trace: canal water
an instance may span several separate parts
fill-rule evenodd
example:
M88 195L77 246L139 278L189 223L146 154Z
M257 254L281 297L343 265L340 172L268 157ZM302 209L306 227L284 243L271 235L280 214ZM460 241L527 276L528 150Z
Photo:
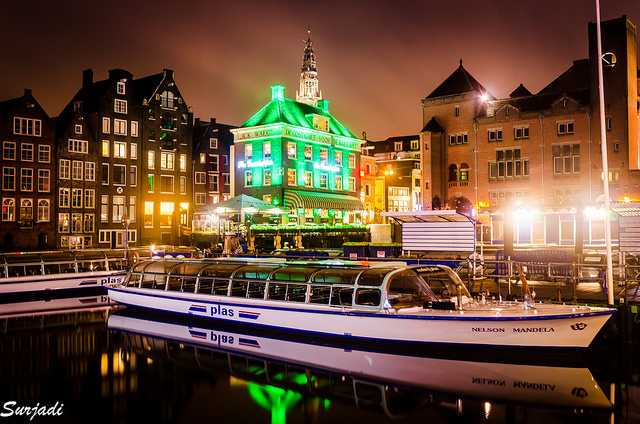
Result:
M393 350L385 346L353 347L232 328L112 307L105 296L97 294L84 297L0 303L0 413L14 412L12 417L0 418L0 422L29 422L29 417L15 415L18 406L54 406L61 416L35 417L32 422L87 423L160 423L323 423L356 422L443 423L454 422L521 423L628 423L640 421L640 389L636 345L605 334L590 353L520 352L495 349L474 350L443 348L406 352ZM632 327L616 331L631 334L638 329Z

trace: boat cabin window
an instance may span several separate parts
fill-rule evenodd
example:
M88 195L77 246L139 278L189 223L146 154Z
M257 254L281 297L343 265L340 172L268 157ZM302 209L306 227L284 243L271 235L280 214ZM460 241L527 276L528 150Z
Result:
M187 292L193 293L195 289L196 279L199 272L202 267L202 264L196 263L179 263L172 268L171 267L167 283L168 285L167 290Z
M235 264L216 264L212 265L209 265L200 272L199 285L198 293L212 294L219 296L226 296L228 293L229 280L234 271L240 268L243 265Z
M349 287L333 287L331 295L331 306L347 306L351 307L353 303L353 288Z
M355 301L355 305L370 306L379 306L381 299L381 293L379 289L375 288L358 288L356 292Z
M237 279L265 280L270 276L271 272L278 268L274 267L261 267L247 266L239 269L233 276L234 280Z
M166 289L165 288L167 274L171 268L175 266L175 262L156 261L152 261L144 269L144 273L141 288L152 288L162 290Z
M394 308L405 308L418 306L422 307L426 301L432 300L436 300L437 298L423 279L417 273L412 270L404 270L392 276L389 283L387 299L390 305Z
M383 282L384 278L389 272L393 271L393 268L375 268L364 271L358 280L358 286L380 286Z
M363 270L357 269L327 269L318 272L313 276L312 283L327 284L338 284L353 285L357 277Z
M310 288L310 293L309 302L316 304L323 304L328 305L330 300L331 286L320 286L312 285Z

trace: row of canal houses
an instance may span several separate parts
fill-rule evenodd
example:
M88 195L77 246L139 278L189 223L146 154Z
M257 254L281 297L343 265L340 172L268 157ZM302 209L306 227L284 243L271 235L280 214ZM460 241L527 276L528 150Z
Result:
M202 121L194 118L174 79L174 71L166 69L159 73L139 78L122 69L109 70L107 79L95 80L91 69L83 71L81 86L57 117L50 117L28 88L21 97L0 102L0 130L2 181L0 236L3 250L17 250L83 248L118 248L127 243L179 243L190 235L195 213L229 197L229 148L232 142L231 126L218 123L213 119Z

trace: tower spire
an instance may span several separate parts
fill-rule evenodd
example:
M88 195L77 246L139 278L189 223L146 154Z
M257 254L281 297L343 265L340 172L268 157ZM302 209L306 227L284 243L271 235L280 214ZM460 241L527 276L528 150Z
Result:
M311 39L311 31L310 27L307 27L307 39L305 42L300 78L300 85L299 89L296 93L296 101L316 106L317 101L322 98L321 92L319 88L319 82L317 76L317 67L315 55L313 48L313 43Z

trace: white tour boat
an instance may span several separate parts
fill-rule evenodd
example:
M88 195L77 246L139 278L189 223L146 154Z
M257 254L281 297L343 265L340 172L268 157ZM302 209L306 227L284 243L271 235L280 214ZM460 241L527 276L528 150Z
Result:
M0 259L0 298L9 295L24 295L30 293L49 291L68 290L102 287L107 285L120 283L126 275L127 264L123 257L110 257L104 253L86 252L75 254L60 252L55 254L31 255L6 255Z
M121 304L196 317L257 326L264 328L370 342L401 343L444 343L455 344L571 348L588 347L615 310L607 308L553 304L473 300L457 274L446 266L410 266L400 263L373 263L338 261L299 261L199 260L150 260L137 263L121 284L108 286L108 292L111 299ZM434 291L443 293L439 298Z
M345 348L341 346L316 345L294 341L219 330L212 327L198 327L172 322L163 322L115 313L109 316L108 323L109 329L147 336L270 360L274 360L350 376L354 378L423 388L435 391L491 400L531 403L562 407L587 408L610 408L611 404L587 367L482 362L402 355ZM140 345L160 347L156 342L145 341ZM151 354L145 348L143 354ZM277 371L282 367L274 366Z

